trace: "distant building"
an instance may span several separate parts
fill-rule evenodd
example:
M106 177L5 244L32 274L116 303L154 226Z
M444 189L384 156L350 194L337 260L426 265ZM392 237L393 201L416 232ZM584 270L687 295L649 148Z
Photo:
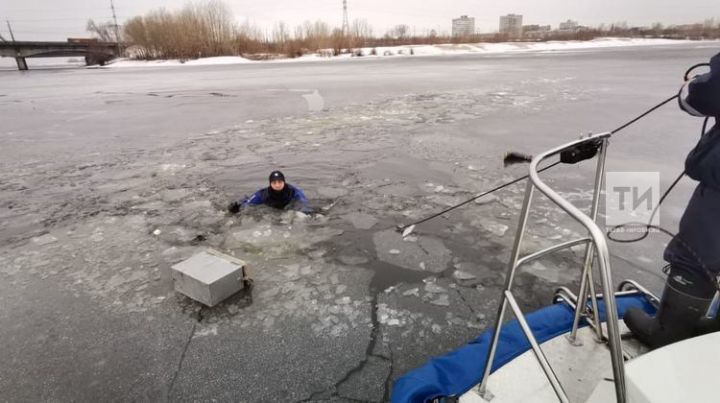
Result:
M522 31L524 34L531 33L546 32L550 32L551 30L551 26L549 25L540 25L535 24L531 25L523 25L522 27Z
M696 23L694 24L674 25L670 26L670 28L681 30L702 30L704 27L704 25L700 23Z
M540 25L535 24L531 25L522 25L522 33L523 37L534 39L538 39L546 37L547 35L551 33L552 29L550 25Z
M510 14L500 17L500 34L507 34L511 36L521 36L523 31L522 30L522 23L523 15Z
M457 37L465 36L469 36L475 34L475 18L464 15L459 18L453 19L452 22L452 36Z
M566 20L568 21L559 24L559 30L562 31L575 31L579 29L579 25L576 21L570 20Z

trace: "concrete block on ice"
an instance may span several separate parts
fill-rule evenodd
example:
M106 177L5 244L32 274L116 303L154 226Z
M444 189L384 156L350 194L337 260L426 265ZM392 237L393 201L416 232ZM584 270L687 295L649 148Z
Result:
M242 260L223 254L212 249L208 249L184 261L172 266L172 276L175 290L193 299L211 307L237 292L243 288L243 270L246 265Z

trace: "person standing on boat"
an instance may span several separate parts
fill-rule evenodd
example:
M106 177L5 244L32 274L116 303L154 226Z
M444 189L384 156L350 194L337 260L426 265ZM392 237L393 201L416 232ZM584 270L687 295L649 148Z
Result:
M307 213L312 212L309 207L307 198L301 189L290 184L286 183L284 174L279 171L273 171L269 176L269 186L261 189L256 192L250 197L240 201L233 201L228 207L229 212L235 214L243 207L258 205L266 205L278 209L293 209Z
M623 320L640 341L653 348L658 348L699 334L720 330L720 316L710 320L704 317L717 289L717 279L720 269L720 52L710 59L710 72L696 77L687 83L683 89L687 89L687 98L681 91L680 104L681 108L692 115L714 118L715 124L702 138L686 159L685 172L689 177L699 182L682 216L677 234L665 249L664 256L670 267L659 309L654 318L637 309L628 310Z

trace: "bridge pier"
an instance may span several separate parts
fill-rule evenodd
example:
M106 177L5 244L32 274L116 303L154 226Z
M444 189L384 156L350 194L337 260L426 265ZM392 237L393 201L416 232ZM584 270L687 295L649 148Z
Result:
M28 70L28 66L25 57L16 57L16 62L19 70L21 71Z

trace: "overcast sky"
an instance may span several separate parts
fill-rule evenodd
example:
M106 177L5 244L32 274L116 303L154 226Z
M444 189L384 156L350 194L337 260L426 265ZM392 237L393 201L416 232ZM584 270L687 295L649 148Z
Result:
M510 13L523 14L525 24L549 24L556 28L559 22L572 19L589 26L624 21L631 25L649 25L658 21L668 25L700 22L712 17L720 21L720 0L459 0L348 0L349 19L365 19L373 26L375 35L382 34L391 26L403 23L415 28L418 34L434 29L440 33L450 31L451 19L466 14L476 19L476 28L481 32L490 32L498 30L498 16ZM17 40L63 40L67 37L85 36L85 25L88 18L103 20L111 20L110 0L0 0L0 34L8 40L9 34L4 20L10 20ZM342 0L225 0L241 23L246 20L269 28L277 21L284 21L294 26L304 21L321 19L333 25L340 25L342 21ZM114 0L119 22L157 8L177 9L186 4L187 0Z

